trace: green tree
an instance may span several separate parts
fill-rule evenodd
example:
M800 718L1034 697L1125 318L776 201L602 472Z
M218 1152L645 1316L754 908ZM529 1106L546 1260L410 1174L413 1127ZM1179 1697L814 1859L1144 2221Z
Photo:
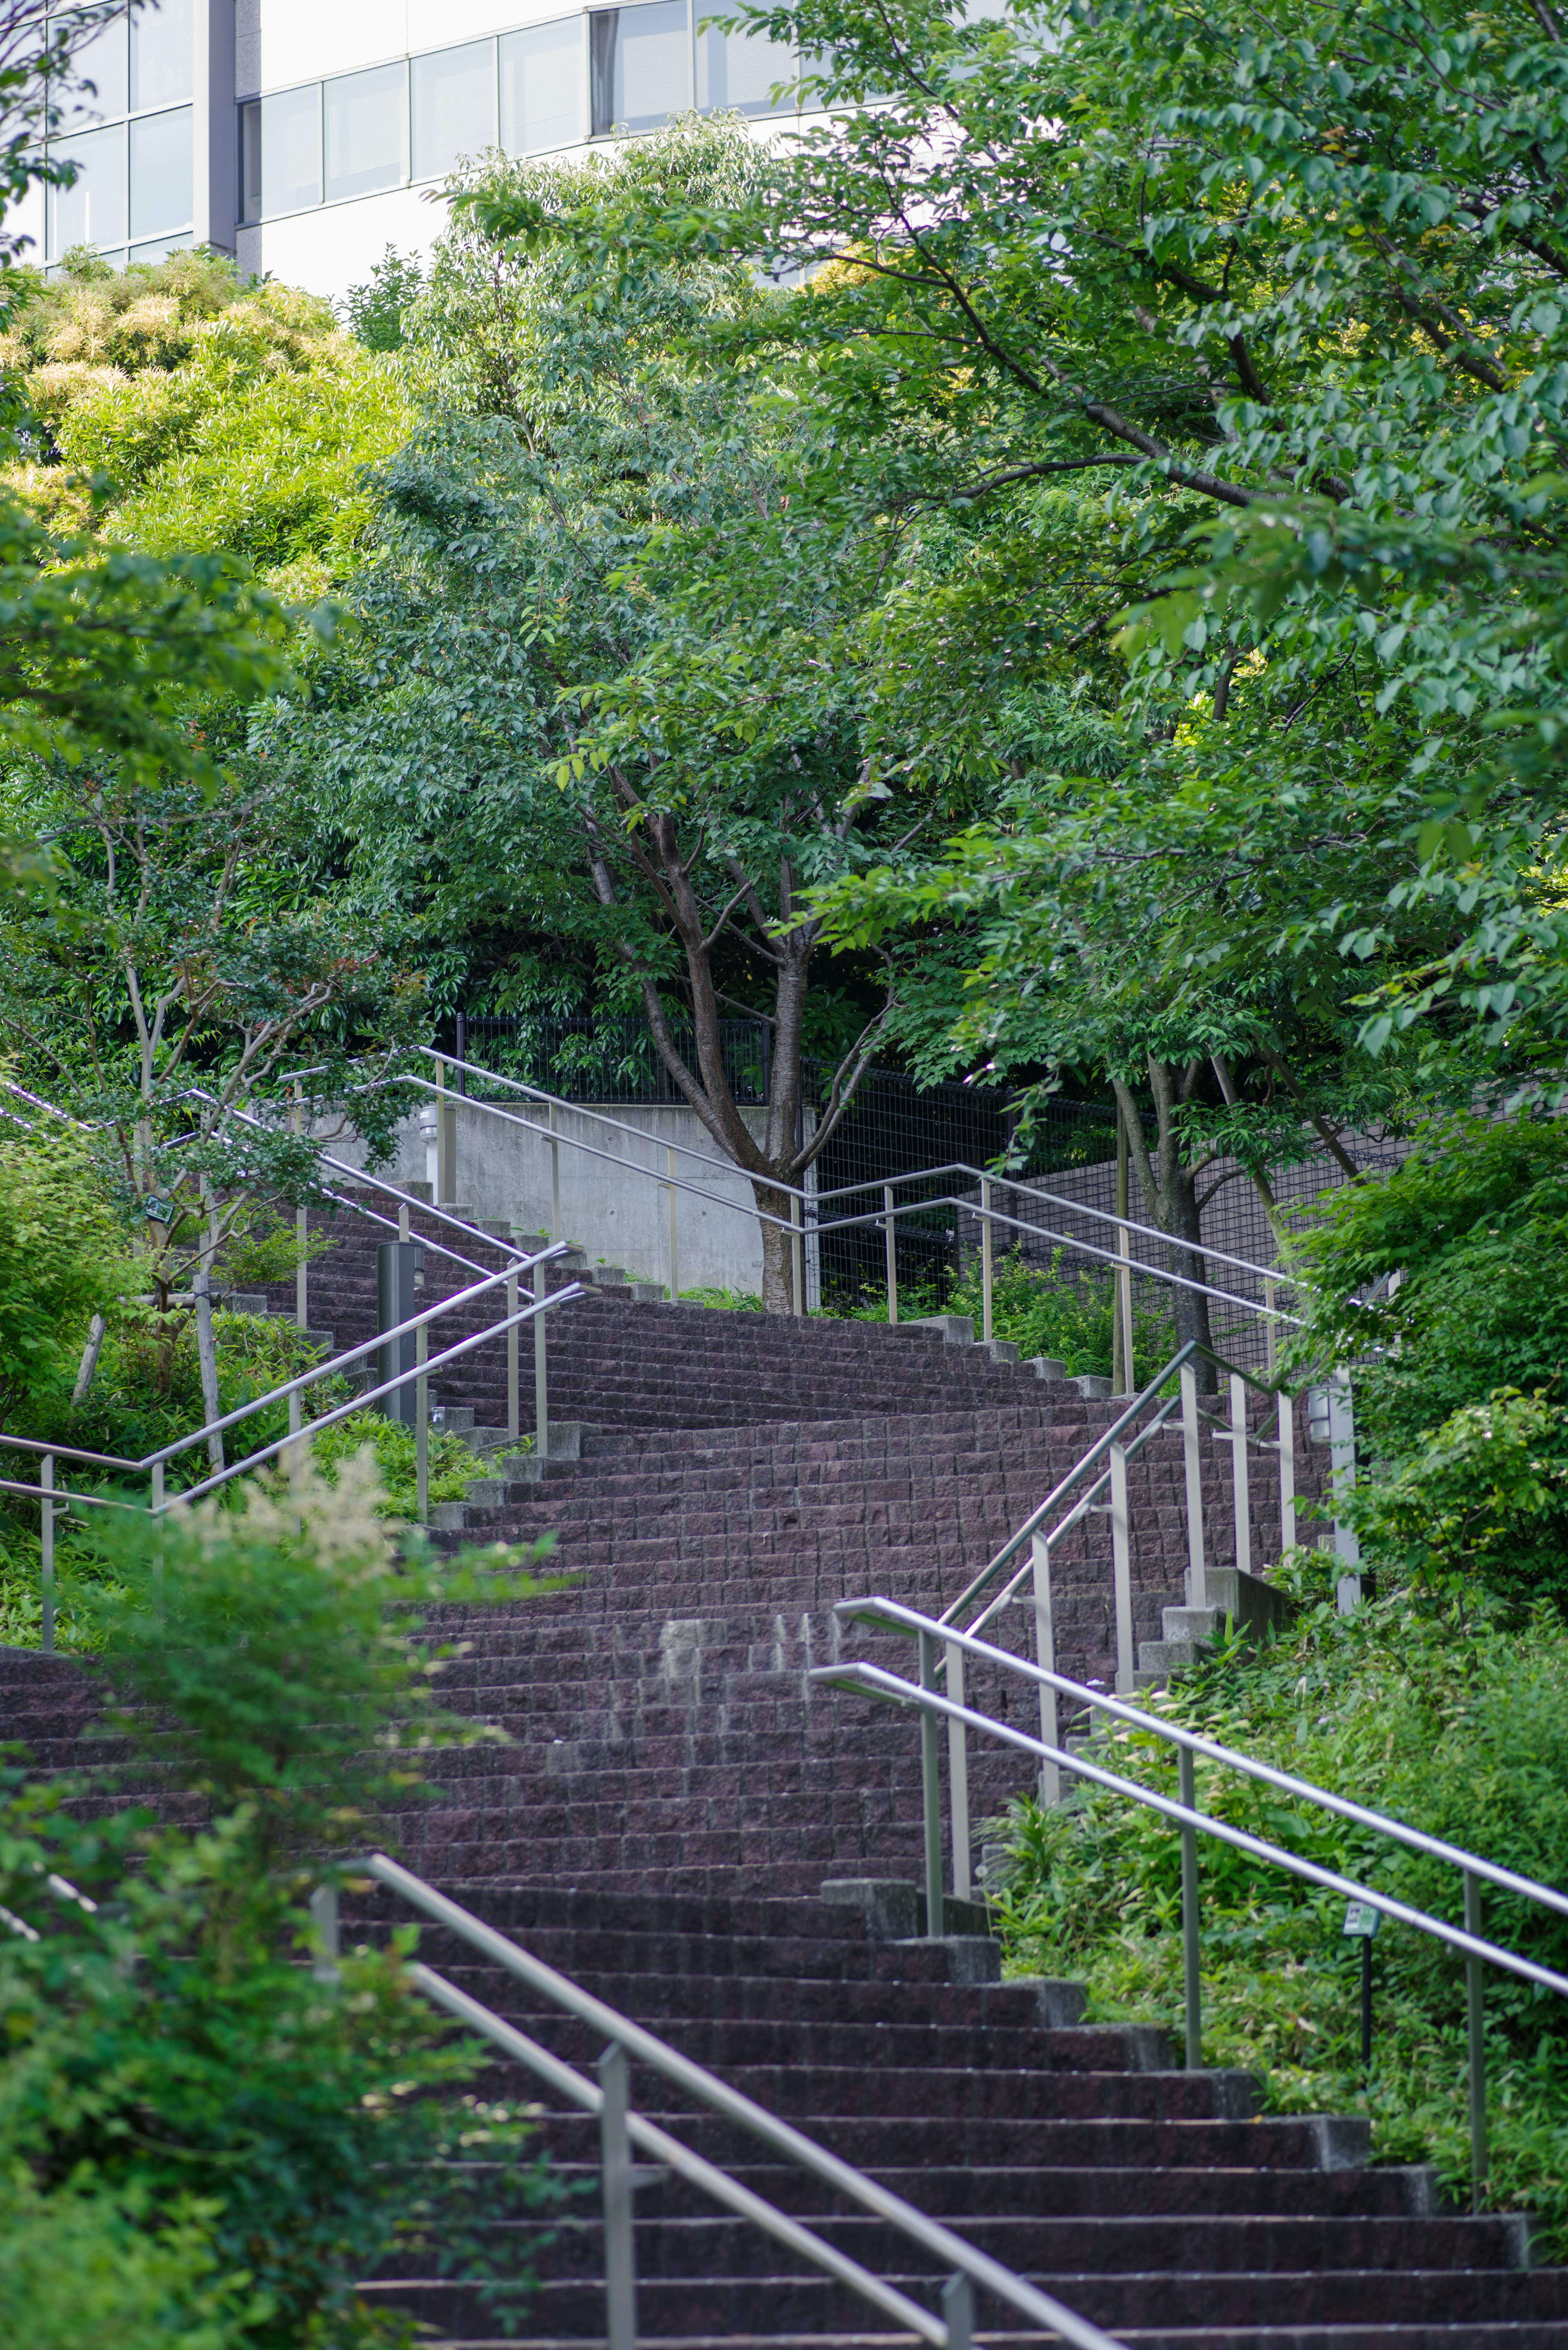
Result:
M30 415L8 479L16 493L58 528L96 528L101 536L160 557L182 550L243 556L275 591L294 598L315 598L355 568L372 509L361 471L401 445L413 421L395 365L343 332L325 301L273 283L253 286L222 255L187 251L118 272L82 252L54 279L18 272L0 359Z
M1136 852L1158 921L1131 920L1123 949L1179 1007L1220 974L1244 1001L1293 962L1303 1002L1338 960L1332 1005L1372 1053L1425 1024L1439 1056L1468 1029L1511 1060L1560 1057L1563 565L1561 507L1568 221L1555 145L1568 103L1566 53L1552 10L1521 5L1342 8L1025 5L971 21L945 0L812 0L741 14L813 56L835 122L781 157L765 201L730 212L673 209L638 236L606 204L583 204L564 230L608 272L634 280L654 253L757 250L820 270L810 298L761 311L744 342L794 357L795 382L823 425L815 494L831 510L992 512L993 556L934 608L944 660L892 666L907 737L991 739L999 688L1040 677L1104 691L1103 652L1129 605L1131 676L1109 695L1127 729L1127 772L1145 782ZM1096 486L1102 543L1028 493L1074 477ZM1168 743L1202 704L1210 729L1165 823ZM536 243L551 224L500 197L483 213L493 232ZM1217 783L1203 855L1194 855L1195 799Z
M379 553L357 587L360 636L331 679L331 705L310 731L280 730L278 746L351 841L367 899L414 912L432 942L482 939L494 972L566 960L605 1007L639 1010L664 1067L714 1140L751 1179L759 1210L788 1223L788 1198L848 1104L878 1035L887 990L873 983L833 1056L838 1064L814 1132L805 1131L801 1055L827 1024L813 888L866 865L942 806L957 816L968 806L961 770L904 770L897 743L877 743L867 718L877 651L863 625L901 551L883 533L796 511L795 487L809 457L794 401L766 377L713 356L711 333L773 303L747 265L668 255L617 286L564 235L531 247L498 242L482 225L491 198L556 216L600 200L635 221L742 193L758 169L757 152L739 127L683 125L587 167L498 166L433 260L426 294L402 317L407 362L431 404L431 421L379 477ZM771 1022L771 1089L760 1133L742 1115L724 1066L720 1021L753 1009ZM791 1308L786 1236L765 1222L763 1297L771 1311Z

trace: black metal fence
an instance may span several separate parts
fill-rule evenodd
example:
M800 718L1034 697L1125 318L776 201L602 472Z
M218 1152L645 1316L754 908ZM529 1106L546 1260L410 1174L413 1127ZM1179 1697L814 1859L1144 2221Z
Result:
M1052 1098L1036 1112L1024 1137L1001 1089L949 1082L921 1087L903 1072L878 1067L869 1070L815 1163L818 1194L888 1181L916 1168L952 1163L985 1168L1010 1155L1014 1171L1042 1178L1103 1163L1115 1156L1115 1104ZM678 1104L682 1100L642 1021L460 1014L445 1040L457 1055L569 1100L602 1104ZM900 1216L897 1242L899 1282L921 1290L935 1306L944 1303L962 1271L968 1237L950 1206ZM879 1229L821 1232L818 1256L823 1303L843 1306L886 1288L885 1243ZM772 1087L771 1029L766 1022L737 1019L720 1023L725 1074L738 1107L763 1107ZM803 1066L803 1092L807 1117L821 1116L830 1097L835 1064L808 1060ZM880 1193L869 1191L823 1205L812 1222L881 1210ZM678 1026L674 1040L689 1066L695 1066L695 1034ZM904 1207L919 1199L921 1186L903 1184L898 1196ZM939 1178L925 1187L932 1196L962 1187Z
M459 1014L444 1041L458 1056L569 1100L594 1103L679 1104L682 1099L642 1021ZM771 1087L771 1032L766 1023L737 1018L719 1023L725 1074L737 1105L751 1107L766 1103ZM679 1026L673 1031L677 1046L690 1066L696 1067L695 1035Z

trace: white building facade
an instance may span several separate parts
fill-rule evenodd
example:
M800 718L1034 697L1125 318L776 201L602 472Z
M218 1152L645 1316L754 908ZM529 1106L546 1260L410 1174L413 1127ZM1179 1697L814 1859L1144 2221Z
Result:
M36 194L16 225L34 239L32 256L54 266L71 246L90 244L118 267L196 243L233 254L243 267L336 299L368 275L387 246L423 255L444 226L445 206L432 200L459 160L496 146L515 156L578 154L617 135L651 130L687 109L733 110L783 128L795 118L795 53L763 40L725 35L703 21L710 0L634 0L634 5L562 8L561 0L165 0L110 20L81 57L97 94L74 109L53 149L78 165L75 185Z

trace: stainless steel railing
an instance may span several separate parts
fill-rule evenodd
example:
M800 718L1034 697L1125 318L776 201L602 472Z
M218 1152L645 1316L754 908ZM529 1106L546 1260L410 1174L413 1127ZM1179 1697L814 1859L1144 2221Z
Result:
M1125 1797L1170 1820L1180 1831L1186 2062L1193 2070L1201 2068L1200 1899L1198 1838L1208 1837L1440 1940L1464 1956L1467 1971L1468 2069L1473 2201L1479 2209L1488 2168L1482 1967L1490 1964L1542 1988L1568 1997L1568 1978L1481 1937L1481 1887L1486 1884L1568 1917L1568 1895L1153 1714L883 1596L838 1601L834 1613L841 1619L916 1638L921 1658L919 1686L867 1659L847 1660L808 1672L811 1682L854 1694L875 1694L918 1710L921 1718L928 1935L941 1934L943 1886L937 1725L944 1720L961 1741L983 1735L1032 1756L1056 1778L1063 1773ZM1465 1924L1461 1929L1197 1809L1195 1762L1201 1758L1460 1871ZM966 1657L1034 1683L1053 1709L1060 1696L1176 1748L1179 1795L1176 1801L1044 1736L1033 1736L935 1687L937 1651L956 1648ZM967 1773L949 1783L967 1804Z
M396 1863L379 1853L351 1865L346 1875L366 1874L517 1977L535 1992L607 2040L595 2083L421 1962L409 1964L408 1977L425 1995L525 2066L559 2095L600 2121L608 2350L637 2350L636 2282L633 2229L633 2147L805 2259L935 2350L971 2350L976 2288L1077 2350L1120 2350L1114 2338L597 1998ZM703 2107L740 2127L898 2234L950 2272L936 2315L637 2112L629 2105L628 2074L631 2063L645 2064ZM321 1946L318 1970L329 1974L338 1950L336 1891L327 1887L312 1903Z
M563 1114L608 1136L623 1136L647 1147L647 1130L471 1062L421 1048L436 1068L435 1077L402 1079L437 1103L439 1182L455 1180L451 1163L456 1145L448 1128L462 1109L504 1121L543 1142L551 1154L552 1237L561 1237L560 1151L565 1149L667 1192L669 1203L668 1284L672 1301L679 1293L678 1197L688 1196L790 1234L796 1313L805 1312L805 1243L834 1232L875 1228L886 1232L889 1321L898 1320L898 1274L893 1239L898 1222L941 1208L974 1220L981 1240L981 1343L992 1339L994 1239L1011 1233L1065 1248L1113 1274L1125 1333L1131 1330L1131 1284L1134 1274L1240 1310L1272 1330L1299 1321L1273 1301L1277 1284L1293 1285L1296 1276L1199 1243L1189 1244L1153 1226L1073 1200L1023 1179L1001 1178L959 1160L824 1192L762 1178L791 1201L788 1218L739 1203L691 1174L677 1172L678 1157L711 1170L711 1156L684 1143L659 1143L668 1161L663 1172L565 1130ZM1132 1238L1233 1267L1261 1285L1262 1301L1131 1256ZM1009 1212L992 1202L997 1185L1105 1225L1114 1233L1116 1245L1104 1247L1040 1220ZM548 1115L546 1126L467 1091L454 1095L445 1082L449 1070L503 1087ZM958 1177L980 1195L950 1191L905 1201L894 1198L899 1189ZM823 1202L868 1191L881 1195L872 1210L823 1218Z
M296 1452L335 1423L413 1385L415 1389L416 1517L422 1523L429 1518L428 1384L431 1375L501 1336L509 1339L508 1435L519 1438L516 1334L526 1324L541 1328L546 1313L586 1294L579 1283L546 1292L547 1266L566 1253L565 1244L554 1244L479 1281L138 1460L109 1455L1 1430L0 1448L37 1456L40 1478L36 1486L0 1478L0 1491L38 1501L41 1535L41 1646L44 1653L53 1653L56 1612L55 1542L57 1520L73 1508L136 1508L122 1497L74 1492L56 1481L58 1465L66 1461L150 1479L149 1509L156 1515L195 1501L243 1474L252 1474L281 1455ZM280 1403L289 1405L290 1432L171 1497L165 1491L167 1464L183 1452ZM306 1390L410 1335L416 1339L416 1364L306 1423L300 1401ZM501 1319L431 1357L427 1354L429 1326L503 1285L506 1285L506 1312ZM548 1451L547 1391L541 1378L536 1385L536 1442ZM532 1271L535 1293L525 1306L517 1306L521 1274Z
M1210 1605L1200 1448L1205 1427L1231 1449L1232 1508L1237 1565L1248 1573L1251 1564L1251 1451L1265 1451L1278 1456L1282 1549L1291 1547L1296 1537L1295 1425L1291 1394L1194 1341L1189 1341L1096 1440L941 1614L940 1623L977 1636L1012 1607L1023 1606L1033 1614L1036 1661L1049 1672L1055 1665L1053 1591L1053 1555L1098 1513L1109 1515L1117 1691L1131 1692L1136 1662L1131 1570L1132 1515L1127 1470L1147 1446L1165 1432L1179 1433L1183 1455L1188 1557L1185 1580L1186 1603L1199 1609ZM962 1736L950 1731L950 1774L954 1786L955 1888L964 1898L970 1887L970 1843ZM965 1651L957 1638L946 1641L934 1662L932 1684L962 1702ZM1205 1360L1229 1383L1228 1421L1203 1408L1197 1382L1198 1366ZM1262 1393L1274 1408L1277 1434L1267 1438L1248 1423L1248 1392ZM1054 1743L1057 1725L1054 1697L1042 1709L1042 1733ZM1049 1800L1057 1800L1059 1788L1053 1773L1047 1782Z

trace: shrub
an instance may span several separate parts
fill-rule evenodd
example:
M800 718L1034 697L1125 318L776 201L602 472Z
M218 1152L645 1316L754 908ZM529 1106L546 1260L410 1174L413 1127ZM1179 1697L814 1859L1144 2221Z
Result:
M205 1828L158 1830L144 1812L78 1820L65 1783L28 1786L13 1766L0 1769L0 2255L16 2322L3 2338L50 2343L59 2293L47 2255L78 2240L101 2298L107 2338L136 2345L160 2309L166 2340L197 2350L346 2350L407 2341L406 2321L369 2311L355 2291L400 2239L479 2282L503 2330L514 2330L530 2280L515 2254L518 2219L549 2210L560 2190L532 2153L527 2111L462 2093L485 2059L412 1992L402 1963L417 1937L409 1928L389 1950L353 1950L327 1980L314 1970L305 1894L370 1831L372 1814L418 1786L417 1751L503 1735L439 1709L434 1688L450 1648L426 1634L431 1602L513 1600L538 1588L531 1566L504 1550L439 1561L387 1523L369 1453L343 1464L335 1489L312 1466L154 1520L130 1509L94 1515L89 1534L107 1579L83 1600L128 1733L168 1783L204 1799Z
M1458 1409L1401 1462L1359 1486L1342 1507L1355 1528L1368 1563L1429 1591L1444 1587L1458 1596L1465 1582L1480 1582L1501 1596L1526 1599L1544 1596L1568 1607L1568 1406L1541 1389L1531 1397L1501 1388L1486 1401Z
M1308 1326L1295 1350L1303 1360L1355 1360L1358 1435L1368 1456L1393 1464L1406 1458L1456 1412L1484 1402L1499 1387L1549 1391L1568 1401L1568 1295L1552 1275L1568 1240L1568 1122L1525 1118L1498 1123L1452 1115L1428 1125L1405 1162L1381 1180L1344 1187L1331 1196L1322 1225L1302 1242L1302 1268L1318 1289L1310 1296ZM1365 1308L1345 1302L1397 1271L1405 1276L1395 1296Z
M79 1598L126 1711L126 1733L225 1812L248 1804L251 1835L266 1866L288 1851L329 1848L352 1840L389 1796L405 1794L417 1779L405 1758L412 1749L502 1735L438 1709L434 1684L452 1648L424 1638L426 1611L434 1601L514 1601L541 1587L504 1546L452 1562L431 1555L385 1521L373 1457L364 1451L341 1467L335 1488L307 1460L293 1482L285 1473L154 1520L140 1511L95 1514L88 1535L106 1579Z
M1112 1375L1115 1317L1114 1276L1064 1270L1065 1251L1058 1249L1045 1267L1027 1262L1018 1250L994 1260L992 1273L992 1335L1018 1345L1024 1361L1042 1355L1065 1362L1067 1376ZM983 1274L978 1259L968 1266L943 1303L933 1289L900 1284L899 1317L907 1321L945 1311L971 1316L978 1333L983 1323ZM1176 1349L1174 1328L1168 1308L1139 1305L1135 1294L1134 1344L1136 1378L1146 1383ZM870 1291L847 1318L886 1322L888 1315L886 1292Z
M78 2350L86 2340L102 2340L117 2350L233 2350L260 2303L242 2276L223 2278L206 2228L216 2208L193 2198L153 2227L137 2225L133 2202L86 2181L42 2193L24 2162L15 2161L0 2176L0 2338L32 2350Z
M351 1951L330 1983L306 1965L311 1930L288 1883L260 1873L244 1813L195 1837L152 1830L144 1814L124 1814L97 1828L71 1821L55 1792L22 1789L11 1771L0 1776L0 1901L16 1923L0 1948L0 2011L5 2018L0 2116L0 2303L15 2319L3 2338L30 2345L65 2320L63 2280L45 2263L71 2246L90 2265L74 2330L53 2337L75 2350L97 2291L109 2342L171 2342L190 2350L344 2350L407 2342L406 2322L369 2310L355 2290L400 2239L431 2246L476 2277L509 2332L530 2284L524 2260L496 2280L483 2238L557 2201L560 2189L532 2155L527 2111L461 2094L483 2060L410 1991L402 1965L412 1934L392 1950Z
M0 1424L12 1422L18 1410L67 1396L91 1315L110 1306L118 1290L126 1285L124 1234L85 1146L69 1129L40 1125L30 1132L0 1133Z
M1537 1607L1521 1629L1496 1605L1471 1594L1464 1609L1383 1599L1344 1619L1327 1603L1314 1608L1289 1639L1255 1656L1235 1648L1147 1701L1154 1711L1552 1886L1568 1879L1568 1634L1551 1609ZM1370 2077L1360 2069L1356 1947L1343 1935L1344 1902L1236 1852L1200 1843L1205 2061L1256 2069L1271 2111L1365 2111L1379 2159L1433 2161L1456 2192L1469 2183L1463 1960L1416 1929L1385 1924L1376 1941L1375 2048ZM1182 1991L1179 1835L1157 1815L1097 1789L1068 1807L1013 1806L1000 1902L1013 1970L1081 1975L1091 1990L1090 2017L1179 2021ZM1568 2250L1568 2014L1554 1997L1489 1969L1486 2002L1494 2207L1529 2202L1541 2212L1553 2258ZM1201 1761L1196 1768L1199 1807L1454 1923L1460 1919L1459 1875ZM1568 1972L1568 1921L1521 1900L1487 1893L1482 1911L1488 1935L1546 1965ZM1173 1750L1151 1734L1117 1731L1105 1744L1108 1767L1175 1794Z

